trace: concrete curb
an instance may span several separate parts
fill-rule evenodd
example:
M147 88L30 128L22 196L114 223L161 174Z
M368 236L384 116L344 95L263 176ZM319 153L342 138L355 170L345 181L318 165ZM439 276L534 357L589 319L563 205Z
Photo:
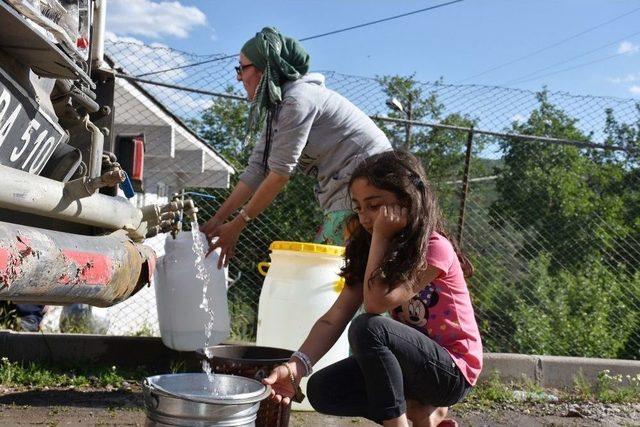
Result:
M178 365L188 368L198 369L199 364L194 352L183 352L175 351L166 347L159 337L112 336L81 334L59 334L0 331L0 357L6 357L10 360L25 363L36 362L64 367L75 367L85 365L100 365L107 366L114 365L120 367L133 368L144 366L153 371L169 371Z
M640 361L611 359L605 359L574 357L526 355L504 353L484 353L484 367L480 379L486 379L496 372L502 379L519 379L526 378L543 387L569 387L574 385L576 378L581 377L591 384L595 384L599 373L605 370L609 370L609 376L620 375L624 378L628 375L634 377L640 374Z
M24 332L0 331L0 357L6 357L11 361L48 363L63 366L80 366L84 364L109 365L134 368L141 365L160 372L168 372L179 363L187 369L199 370L199 362L194 352L181 352L170 349L163 345L161 339L157 337L106 336L102 335L27 333ZM501 379L510 380L520 380L525 378L545 387L572 387L576 378L581 375L588 383L595 384L599 373L608 369L611 375L633 376L640 375L640 361L570 357L525 355L504 353L484 353L484 367L480 379L487 379L496 371Z

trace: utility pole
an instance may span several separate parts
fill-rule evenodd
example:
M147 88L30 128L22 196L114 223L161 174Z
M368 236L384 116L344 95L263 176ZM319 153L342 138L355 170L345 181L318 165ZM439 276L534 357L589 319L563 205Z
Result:
M405 144L404 149L409 151L411 147L411 143L412 113L412 95L408 94L406 115L407 121L405 127L406 132L405 139Z

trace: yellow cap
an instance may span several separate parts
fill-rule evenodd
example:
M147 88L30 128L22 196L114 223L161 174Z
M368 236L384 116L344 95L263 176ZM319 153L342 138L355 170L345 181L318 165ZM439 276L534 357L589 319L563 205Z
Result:
M338 256L344 256L345 250L344 246L336 246L302 242L280 241L273 241L269 248L271 250L283 250L300 252L320 254Z

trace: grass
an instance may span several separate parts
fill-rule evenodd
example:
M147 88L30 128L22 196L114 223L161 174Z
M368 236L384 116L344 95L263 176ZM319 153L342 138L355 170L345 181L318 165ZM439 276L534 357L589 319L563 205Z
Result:
M599 373L597 381L593 386L581 375L576 377L572 388L557 390L545 389L531 381L526 379L506 383L501 380L498 372L493 372L489 378L478 383L469 394L463 403L455 407L471 409L489 407L497 403L513 404L546 401L549 395L555 395L560 402L639 403L640 403L640 374L633 376L610 375L606 370ZM57 367L51 367L34 363L25 365L2 358L0 362L0 384L6 387L33 387L38 388L49 387L104 388L109 386L116 389L122 388L125 382L138 384L144 377L152 375L143 368L133 369L121 369L114 366L91 366L80 369L76 368L67 370ZM185 366L183 362L178 361L171 364L171 373L185 372ZM514 392L521 392L518 397Z
M150 337L158 335L154 332L154 331L151 325L150 325L146 322L144 322L142 326L134 333L133 332L132 336L139 337Z
M502 403L515 404L524 402L547 402L551 395L557 397L559 402L592 402L625 404L626 403L640 403L640 375L622 377L621 375L611 376L608 371L601 371L598 376L596 384L592 385L581 375L575 378L574 387L560 390L544 388L527 379L506 383L499 379L499 372L493 372L489 378L478 383L460 406L469 408L486 407L496 403ZM516 395L518 391L523 393Z
M581 375L575 378L573 390L577 400L586 401L590 401L594 400L605 403L631 403L640 402L640 373L634 376L628 375L624 377L621 375L610 375L610 370L605 370L598 373L597 382L593 386Z
M173 374L179 373L186 372L186 364L183 360L179 360L177 361L172 361L170 364L170 372Z
M87 387L103 388L108 386L119 388L123 387L124 382L138 382L148 375L143 369L131 370L119 369L115 366L105 367L96 366L77 369L64 370L59 368L53 368L33 363L23 365L17 362L12 362L3 357L0 361L0 384L6 387L34 387L38 388L47 387Z
M249 304L231 299L228 301L229 307L229 315L231 320L230 331L230 340L241 342L246 342L255 341L255 326L257 323L257 313Z
M18 322L16 310L14 305L9 301L0 301L0 329L16 330L18 326Z
M488 406L495 402L505 403L514 402L513 392L515 388L508 384L501 382L499 376L498 372L494 372L489 379L478 383L477 386L472 389L465 400L465 405L474 406Z

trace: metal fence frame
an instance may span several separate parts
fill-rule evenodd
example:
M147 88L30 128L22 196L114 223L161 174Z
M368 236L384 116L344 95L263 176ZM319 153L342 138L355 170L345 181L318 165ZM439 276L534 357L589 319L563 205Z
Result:
M385 99L377 80L328 72L332 88L353 101L375 121L394 132L396 143L401 146L411 145L419 127L436 130L456 140L456 160L455 171L436 182L446 192L448 217L455 230L451 235L461 245L475 249L479 238L487 241L481 243L496 248L486 254L496 265L508 267L519 275L531 268L514 255L520 240L538 241L544 246L544 238L509 218L502 218L506 225L496 234L477 236L492 227L487 218L487 200L474 197L485 197L486 189L495 192L494 181L500 179L499 172L479 175L473 160L482 160L475 152L484 141L513 144L534 142L546 147L557 146L576 147L579 151L596 150L637 155L631 148L607 144L600 127L604 121L604 108L621 106L619 119L626 123L637 114L630 100L579 96L555 93L549 93L550 103L555 99L563 100L558 106L572 118L575 111L579 111L580 131L588 140L573 140L506 132L514 111L531 111L535 106L535 95L531 92L510 89L469 85L456 86L439 83L418 83L425 96L437 91L445 98L447 112L460 112L477 118L472 126L455 126L437 121L422 121L405 114L405 118L391 117L381 114ZM231 63L227 57L219 58L217 63L208 63L207 68L189 68L193 72L171 75L156 73L152 79L147 71L152 64L162 69L181 70L181 63L198 63L197 58L174 60L176 55L189 55L169 49L135 45L117 44L114 50L121 55L132 55L132 59L124 63L133 68L122 67L117 70L116 78L141 85L155 94L165 95L168 106L173 101L190 118L199 113L214 99L247 102L244 97L224 92L230 76L225 74ZM244 319L242 326L249 335L254 331L259 279L250 262L242 264L242 276L230 291L234 299L249 302L245 307L231 307L234 319ZM243 234L248 234L245 250L255 252L255 256L266 258L269 242L277 237L280 217L271 217L268 210L249 226ZM480 271L478 278L469 282L473 298L496 298L496 307L490 306L488 310L509 310L501 295L491 295L496 289L476 289L478 281L483 284L490 272ZM216 199L199 198L204 215L211 215L227 194L228 190L217 190L207 195ZM489 325L488 333L497 335L498 350L510 351L509 331L500 323ZM298 189L306 198L311 192L311 181L296 177L289 185L299 185ZM632 257L640 261L640 242L623 242ZM291 193L289 199L276 201L286 209L295 205L297 193ZM595 225L614 236L617 230L609 230L604 222ZM145 68L137 69L135 65L143 62L144 56L151 58ZM253 287L246 291L237 290L244 282ZM602 251L613 250L604 241ZM529 103L522 109L517 108L525 101ZM504 293L514 292L505 285ZM636 341L640 348L640 335ZM300 228L311 226L305 223Z

